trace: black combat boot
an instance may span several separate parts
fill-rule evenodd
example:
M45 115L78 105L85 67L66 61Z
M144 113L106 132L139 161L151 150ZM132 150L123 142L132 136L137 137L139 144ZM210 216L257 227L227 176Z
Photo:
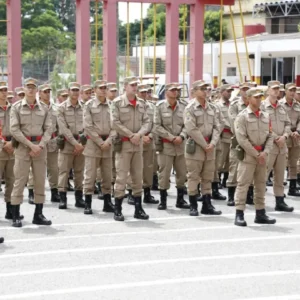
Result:
M12 206L10 202L6 202L6 210L5 219L11 220L13 219ZM24 217L23 215L19 215L19 219L21 220L25 218Z
M202 201L201 192L201 188L199 183L197 187L198 194L196 196L196 200L200 202Z
M273 219L266 215L266 213L265 209L260 209L262 210L256 210L256 216L254 222L260 224L274 224L276 223L276 219Z
M254 188L251 184L248 189L247 196L246 204L250 205L254 205L254 199L253 201L254 195Z
M160 204L158 206L158 210L166 210L167 208L167 190L160 190Z
M135 203L134 198L132 194L132 190L128 190L128 194L127 199L129 205L135 205Z
M244 212L241 210L236 210L235 222L233 223L237 226L239 226L243 227L247 226L247 224L245 220L244 219Z
M114 220L119 221L124 221L125 219L122 213L122 206L123 198L116 198L115 201L114 219Z
M297 176L297 188L300 188L300 173L298 173Z
M80 190L76 190L75 193L75 207L80 208L85 208L85 201L83 199L83 192Z
M113 212L115 211L115 207L111 200L111 196L110 194L106 194L105 196L104 194L104 201L103 212Z
M154 191L158 191L159 190L158 181L158 175L156 174L153 175L153 179L152 188L150 188Z
M227 206L235 206L234 196L235 194L236 187L228 187L228 199Z
M185 209L189 209L190 207L190 206L184 199L184 188L177 188L177 198L176 207L178 208Z
M57 188L53 188L52 190L51 188L51 202L55 203L59 203L60 202L60 198L58 193L58 189Z
M98 183L95 182L94 190L94 194L97 195L99 194L99 188Z
M225 200L227 199L225 195L224 197L220 192L219 194L218 184L217 182L213 182L212 185L212 199L217 200Z
M190 211L189 215L192 216L199 216L198 207L197 200L197 196L195 195L193 196L189 196L190 207Z
M222 185L225 189L227 186L227 182L229 175L229 173L228 172L224 172L223 174Z
M32 223L38 225L43 225L50 226L52 223L52 221L45 218L45 216L43 214L43 204L36 204L36 206Z
M273 182L271 178L273 177L273 171L271 171L268 177L266 184L267 186L272 187L273 186Z
M4 238L2 237L0 237L0 244L4 242Z
M300 193L298 189L297 188L297 180L295 179L291 179L290 181L288 195L291 196L295 196L299 197L300 195Z
M12 211L13 221L12 226L15 227L22 227L22 223L20 217L20 205L12 205Z
M284 197L276 197L276 204L275 209L276 211L289 212L293 212L294 208L295 207L289 207L284 201Z
M32 189L28 189L28 203L33 205L34 203L34 190Z
M137 196L139 197L134 197L135 203L135 207L134 218L143 220L147 220L149 219L149 215L146 214L142 207L142 201L141 196Z
M223 188L222 183L222 178L221 180L222 173L220 173L222 172L218 173L219 179L218 185L218 189L222 189Z
M154 198L151 194L151 191L149 186L148 188L144 188L144 197L143 202L147 204L157 204L160 202Z
M74 191L74 188L70 182L70 179L68 179L68 184L67 191Z
M214 206L211 203L211 195L207 194L202 196L203 200L202 205L201 214L210 215L220 215L223 213L220 211L216 211Z
M60 209L67 209L67 193L65 192L59 192L60 199L59 208Z
M88 215L93 214L92 207L92 195L85 195L85 205L84 214Z
M103 200L104 198L104 196L102 190L101 183L99 182L97 183L98 191L98 199Z
M187 187L185 185L183 189L184 191L184 195L188 195Z

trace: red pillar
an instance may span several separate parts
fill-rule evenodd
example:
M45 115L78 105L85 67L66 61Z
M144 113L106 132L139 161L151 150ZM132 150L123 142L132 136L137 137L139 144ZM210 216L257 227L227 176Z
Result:
M22 50L21 39L21 0L7 0L7 38L8 68L8 85L11 90L22 85Z
M179 26L179 8L178 3L167 3L166 6L166 83L174 82L178 82L179 72L179 34L178 30Z
M76 0L76 62L77 60L76 71L77 81L82 84L89 84L91 80L90 61L90 50L91 46L90 35L90 0Z
M117 22L118 24L117 16L117 0L107 0L103 2L103 79L112 82L117 82Z
M194 81L198 80L203 79L203 55L204 33L204 16L205 8L203 2L197 1L195 4L191 5L190 10L190 86Z
M300 55L297 55L295 58L295 82L298 88L299 86L300 88Z

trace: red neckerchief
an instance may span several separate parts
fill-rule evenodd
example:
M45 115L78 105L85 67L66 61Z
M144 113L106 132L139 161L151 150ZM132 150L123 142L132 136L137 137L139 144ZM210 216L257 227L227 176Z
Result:
M6 106L1 106L1 107L5 112L7 110L7 106L5 105Z
M271 104L276 110L277 107L277 101L275 104Z
M171 109L174 111L176 107L176 103L175 105L171 106Z
M129 100L130 104L131 103L135 108L137 103L136 99L132 99L134 100Z
M258 119L260 115L260 110L258 110L255 112L254 113Z

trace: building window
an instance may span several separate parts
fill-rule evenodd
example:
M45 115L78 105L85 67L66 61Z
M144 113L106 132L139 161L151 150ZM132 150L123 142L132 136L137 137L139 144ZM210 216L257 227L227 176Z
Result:
M227 67L227 76L236 76L236 67Z

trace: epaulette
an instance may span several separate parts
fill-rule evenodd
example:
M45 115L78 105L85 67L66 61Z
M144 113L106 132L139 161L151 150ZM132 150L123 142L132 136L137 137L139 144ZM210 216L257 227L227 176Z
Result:
M161 104L166 102L168 100L161 100L157 102L156 105L156 106L160 106Z
M16 102L12 104L12 106L16 106L21 102L23 101L21 100L20 100L16 101Z
M183 99L179 99L178 101L182 104L186 106L190 103L189 102Z
M116 98L111 102L118 102L122 100L120 96Z
M89 100L84 104L87 105L91 105L89 104L93 103L93 101L97 98L93 98Z

